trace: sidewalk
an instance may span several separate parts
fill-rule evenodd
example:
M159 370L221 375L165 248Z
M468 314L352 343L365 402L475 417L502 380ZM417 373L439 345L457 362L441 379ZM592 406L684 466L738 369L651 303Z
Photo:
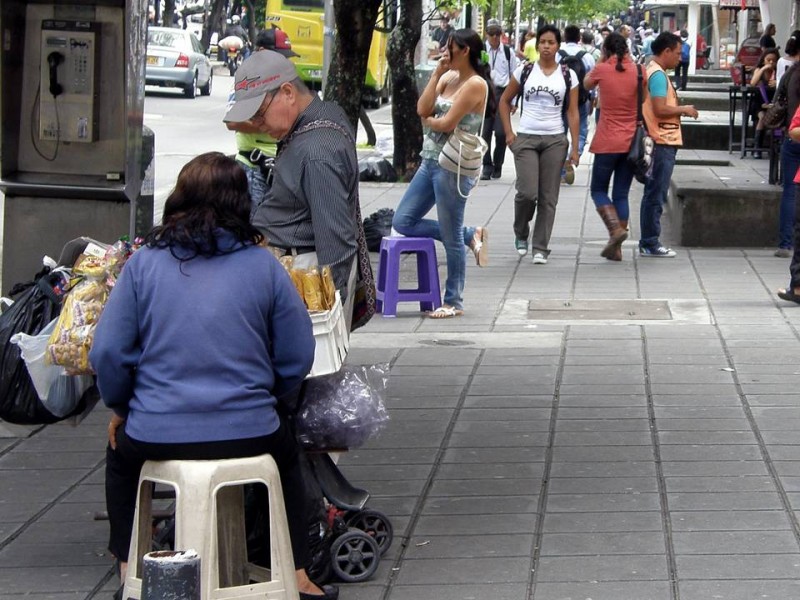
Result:
M773 249L679 249L675 259L641 259L636 252L640 185L632 189L632 233L622 263L610 263L598 255L607 235L587 193L588 167L578 169L576 186L562 187L549 264L533 265L513 249L513 164L507 163L502 180L481 183L468 201L466 222L490 227L490 267L480 269L468 261L464 317L447 320L425 319L412 304L401 305L397 319L377 317L353 336L349 362L391 361L390 425L380 437L344 456L340 463L347 478L373 493L369 505L389 514L396 538L372 582L342 587L341 600L709 600L791 599L800 597L800 405L795 388L800 380L800 309L776 299L773 290L788 283L788 260L772 257ZM107 412L98 408L78 429L57 424L18 438L20 429L0 426L0 562L0 600L108 599L117 585L105 547L107 523L91 520L103 507L103 453ZM361 184L362 214L396 206L406 185ZM444 254L439 246L439 264L444 278Z

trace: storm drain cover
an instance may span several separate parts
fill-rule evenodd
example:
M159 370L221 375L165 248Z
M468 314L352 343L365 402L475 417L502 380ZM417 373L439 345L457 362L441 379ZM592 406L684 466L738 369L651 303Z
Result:
M672 315L667 300L554 300L542 299L529 301L528 318L539 320L672 320Z

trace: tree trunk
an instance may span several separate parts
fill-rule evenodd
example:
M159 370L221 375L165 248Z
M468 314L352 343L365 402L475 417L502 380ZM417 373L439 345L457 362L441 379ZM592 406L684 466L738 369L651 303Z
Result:
M211 37L214 32L218 32L221 37L224 32L224 28L220 30L220 24L223 19L225 0L213 0L209 14L204 28L201 42L204 49L208 49L209 47Z
M255 17L256 17L253 2L250 0L244 0L247 7L248 19L248 34L253 50L255 50L255 38L257 33L257 29Z
M404 0L401 4L400 15L396 26L389 38L387 54L392 80L392 111L394 146L393 165L400 179L409 180L420 164L419 153L422 146L422 125L416 107L419 95L417 91L414 60L415 50L421 35L422 9L422 0Z
M174 25L175 4L175 0L165 0L164 5L163 25L166 27L173 27Z
M357 129L361 107L362 94L365 80L370 46L375 25L382 0L335 0L334 7L335 24L337 33L335 40L325 88L325 99L337 102L346 113L354 129Z
M376 133L367 113L363 105L360 110L359 117L360 122L364 129L367 136L367 145L374 147L377 141Z

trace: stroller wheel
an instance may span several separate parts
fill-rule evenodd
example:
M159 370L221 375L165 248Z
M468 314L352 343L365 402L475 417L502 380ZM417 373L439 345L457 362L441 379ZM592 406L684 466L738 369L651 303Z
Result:
M379 511L371 509L364 509L353 514L346 521L347 526L358 529L366 533L375 539L379 547L381 555L384 555L391 545L393 538L393 527L388 517L383 513Z
M347 583L362 582L372 577L376 571L380 560L380 550L376 541L369 535L357 529L350 529L334 541L331 547L332 566L334 572L338 578Z

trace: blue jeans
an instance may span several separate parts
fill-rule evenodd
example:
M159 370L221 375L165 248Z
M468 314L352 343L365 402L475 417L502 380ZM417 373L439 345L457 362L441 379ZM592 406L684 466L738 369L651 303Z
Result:
M596 207L613 204L615 208L620 221L629 221L629 206L628 197L634 174L627 160L627 152L619 153L595 154L591 177L590 192ZM614 179L611 197L608 196L608 191L612 174Z
M461 196L458 190L456 174L441 168L436 159L423 159L420 167L413 178L401 200L393 218L392 224L395 230L403 235L411 237L428 237L442 242L445 248L447 271L444 298L444 304L463 310L463 294L466 270L466 247L474 236L475 228L463 226L466 199ZM461 175L460 182L460 191L468 194L475 183L474 179ZM439 221L422 218L435 206Z
M269 187L259 167L252 167L241 162L238 163L246 173L251 200L251 219L259 205L263 202Z
M659 238L661 231L660 221L663 210L663 206L667 201L670 183L676 160L677 147L656 144L654 149L653 158L652 175L645 185L640 210L640 224L641 236L639 244L640 248L654 249L658 248L660 244Z
M579 156L583 154L587 137L588 137L588 120L591 107L591 100L578 105L579 113L579 134L578 139L579 149ZM564 113L563 120L566 134L569 136L569 127L567 115ZM570 149L567 154L568 156L571 149L571 137L570 140Z
M794 142L787 136L784 140L781 150L781 167L783 175L783 189L780 207L779 232L779 248L793 248L793 233L795 217L795 190L796 186L793 182L794 177L800 165L800 143Z

